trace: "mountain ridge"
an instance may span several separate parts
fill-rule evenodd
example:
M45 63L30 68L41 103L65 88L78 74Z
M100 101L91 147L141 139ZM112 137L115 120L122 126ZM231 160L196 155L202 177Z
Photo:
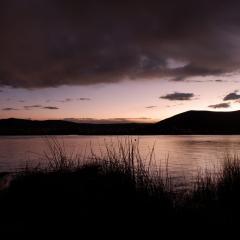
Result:
M65 120L32 120L12 118L6 119L0 119L0 135L73 135L139 135L182 134L240 134L240 111L223 112L190 110L173 116L156 123L151 124L143 123L116 123L112 124L78 123Z
M240 111L221 112L215 111L206 111L190 110L173 116L156 123L157 129L161 129L165 132L169 132L184 133L198 133L205 134L209 133L213 134L218 133L240 134Z

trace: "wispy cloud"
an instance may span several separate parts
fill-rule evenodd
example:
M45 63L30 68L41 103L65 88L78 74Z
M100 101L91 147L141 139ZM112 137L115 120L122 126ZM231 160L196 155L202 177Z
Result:
M215 108L213 109L222 108L229 108L231 106L230 103L218 103L220 104L210 105L207 107L211 108Z
M105 119L89 118L66 118L63 120L70 121L80 123L84 123L101 124L115 124L130 123L147 122L153 122L153 119L146 117L141 117L137 118L109 118Z
M183 105L183 103L177 103L179 104L167 105L164 107L168 108L175 107Z
M75 99L69 98L65 98L67 99L61 100L58 102L64 103L73 101Z
M43 109L54 110L58 110L59 108L60 107L52 106L45 106L41 108Z
M58 107L54 106L49 106L35 105L32 105L28 106L24 106L25 111L26 110L39 109L44 109L55 110L60 109Z
M92 99L85 97L80 97L82 98L77 98L75 99L71 98L67 98L63 100L59 100L58 102L65 103L75 101L89 101Z
M195 94L191 93L176 92L168 94L167 94L158 98L162 99L166 99L172 101L181 101L192 100L194 96L194 95Z
M157 108L157 106L153 105L149 106L147 106L144 108L150 109Z
M90 101L91 99L92 98L80 97L82 98L78 98L77 100L82 101Z
M185 80L185 82L194 83L202 83L211 82L218 83L229 82L230 80L217 79L213 80L212 79L204 80L198 80L188 79L190 80Z
M19 109L8 107L9 108L4 108L1 110L6 111L15 111L19 110Z
M26 110L30 110L36 108L42 108L42 105L30 105L22 107Z

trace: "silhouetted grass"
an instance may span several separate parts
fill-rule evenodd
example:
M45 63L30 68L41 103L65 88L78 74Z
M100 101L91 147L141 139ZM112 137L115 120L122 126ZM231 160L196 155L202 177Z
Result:
M148 156L144 159L139 152L138 141L128 139L115 145L106 145L106 152L99 157L93 153L89 156L66 153L64 145L55 139L48 139L49 151L41 156L48 160L48 165L44 167L28 168L12 177L10 185L0 191L0 227L2 232L40 232L45 233L52 232L58 234L66 232L73 232L80 235L87 229L91 231L99 231L106 234L110 234L110 229L120 234L129 231L137 233L146 232L156 232L161 235L165 233L184 233L185 229L193 229L199 232L228 230L239 224L240 208L240 162L238 156L227 155L224 162L216 172L207 172L197 176L192 187L180 190L175 187L168 173L167 166L165 171L157 167L154 160L154 147L150 152Z

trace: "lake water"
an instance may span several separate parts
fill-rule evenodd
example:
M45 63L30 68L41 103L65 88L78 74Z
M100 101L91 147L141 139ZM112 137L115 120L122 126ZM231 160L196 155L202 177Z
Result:
M117 142L126 140L128 138L135 140L136 138L139 143L139 149L141 154L144 158L148 157L152 147L155 146L154 156L155 162L160 166L164 167L167 163L170 174L176 176L188 176L196 174L200 170L211 169L216 168L223 159L226 153L236 154L240 154L240 136L218 136L182 135L180 136L135 136L127 137L121 136L117 137L113 136L58 136L57 138L59 142L64 143L65 148L68 153L82 154L85 153L86 157L90 152L90 148L97 155L104 154L106 145L117 144ZM28 164L35 166L40 162L43 166L45 163L41 155L44 151L48 151L48 147L46 142L46 138L39 136L2 136L0 139L0 171L17 171L23 168Z

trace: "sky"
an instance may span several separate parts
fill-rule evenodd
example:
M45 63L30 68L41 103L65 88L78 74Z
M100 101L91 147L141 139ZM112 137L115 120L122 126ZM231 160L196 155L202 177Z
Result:
M53 119L63 119L75 121L100 123L111 122L155 122L188 110L234 111L240 109L240 1L213 0L209 1L173 0L104 1L44 0L1 0L0 6L0 118Z

